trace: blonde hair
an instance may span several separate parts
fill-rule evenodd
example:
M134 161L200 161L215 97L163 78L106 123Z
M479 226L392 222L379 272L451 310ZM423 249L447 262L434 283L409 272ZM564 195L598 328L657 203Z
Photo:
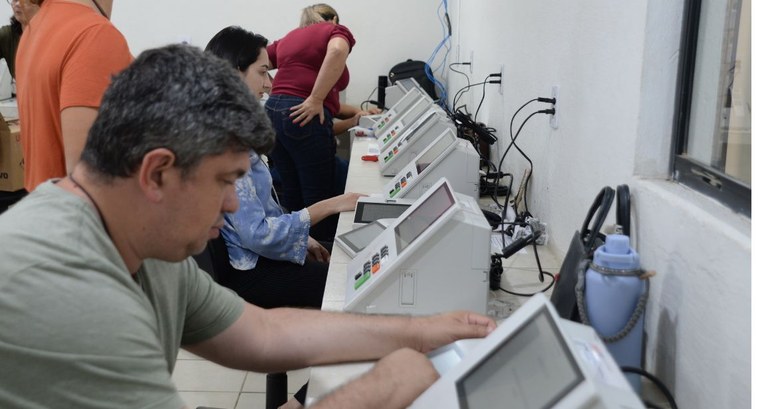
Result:
M301 28L313 24L331 20L336 18L335 22L339 25L339 16L335 9L324 3L319 3L307 7L303 9L301 17L300 26Z

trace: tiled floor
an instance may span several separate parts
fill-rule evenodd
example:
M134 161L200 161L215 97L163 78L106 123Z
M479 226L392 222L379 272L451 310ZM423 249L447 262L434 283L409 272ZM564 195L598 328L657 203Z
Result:
M173 377L175 383L188 408L192 409L201 406L205 406L223 409L263 409L265 405L265 393L266 375L252 372L248 372L226 368L200 358L186 351L182 350L179 355ZM291 396L308 380L309 369L288 372L288 390Z
M513 293L524 294L534 294L550 286L545 295L549 297L552 292L551 278L547 275L544 276L544 282L539 282L539 271L532 246L528 246L503 261L503 272L500 287ZM527 297L510 294L501 290L491 293L490 302L490 315L499 320L507 317L520 305L526 301ZM555 256L548 246L537 246L537 250L542 271L555 275L560 268L562 258Z

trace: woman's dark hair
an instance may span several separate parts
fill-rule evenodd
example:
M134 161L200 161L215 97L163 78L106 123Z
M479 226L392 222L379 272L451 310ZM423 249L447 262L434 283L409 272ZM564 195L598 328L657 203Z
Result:
M261 49L268 45L268 40L264 37L258 34L253 33L237 26L230 26L220 30L210 41L204 50L230 62L237 70L244 72L254 62L259 58Z
M10 20L10 24L11 30L14 34L21 35L22 33L22 27L21 23L17 20L15 16L11 16Z

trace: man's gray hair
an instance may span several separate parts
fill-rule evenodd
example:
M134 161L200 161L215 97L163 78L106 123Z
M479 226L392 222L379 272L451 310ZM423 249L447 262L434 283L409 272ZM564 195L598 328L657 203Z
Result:
M274 133L260 103L251 93L238 74L227 62L194 47L183 45L171 45L164 47L145 51L128 67L116 76L105 93L96 119L90 131L81 159L90 169L106 180L116 177L129 177L137 170L145 154L157 148L167 148L175 154L177 167L186 175L206 156L218 155L228 151L254 151L260 154L268 152L274 145Z

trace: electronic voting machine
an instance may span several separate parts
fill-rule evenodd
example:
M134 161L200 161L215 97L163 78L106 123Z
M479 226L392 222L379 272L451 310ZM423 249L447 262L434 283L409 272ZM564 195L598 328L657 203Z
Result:
M432 106L410 126L403 130L398 137L385 147L379 156L380 160L380 171L383 176L395 176L413 159L426 147L430 145L445 129L449 129L456 133L456 126L442 109L436 106Z
M450 183L444 178L436 183L408 209L365 247L347 266L346 299L344 310L366 313L426 314L462 309L485 313L487 303L490 261L490 241L491 229L474 198L455 193Z
M385 88L385 106L390 107L394 105L411 89L416 88L426 94L426 92L414 78L410 77L395 81L394 84Z
M598 409L644 409L643 404L631 387L602 341L591 327L559 318L552 305L543 294L539 293L530 299L486 338L477 340L461 340L431 352L428 356L441 376L435 383L414 401L410 408L419 409L455 408L484 409L499 407L515 408Z
M407 127L411 125L425 112L431 108L434 104L431 98L419 89L413 88L393 106L379 118L374 126L374 134L377 138L377 142L381 151L388 145Z
M444 129L440 135L414 158L394 177L392 181L385 185L382 192L387 199L404 198L414 199L419 197L443 176L449 180L455 192L478 198L479 194L479 155L469 141L457 138L455 132L450 129Z

